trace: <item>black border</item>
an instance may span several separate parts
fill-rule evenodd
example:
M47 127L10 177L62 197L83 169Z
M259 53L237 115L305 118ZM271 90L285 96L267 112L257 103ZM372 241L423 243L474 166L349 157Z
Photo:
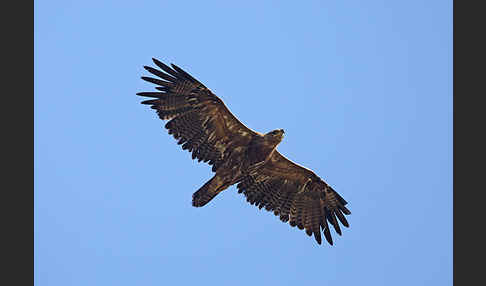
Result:
M3 90L1 100L1 109L2 127L1 132L3 151L4 155L2 177L3 184L1 200L2 204L1 212L2 224L1 231L3 242L3 251L2 259L5 264L2 268L2 280L5 285L29 285L34 283L34 178L33 174L34 136L34 75L30 68L34 63L33 37L34 19L34 3L10 1L3 4L2 9L1 23L2 35L2 87L8 90Z
M485 209L483 197L485 190L484 183L480 181L485 177L483 173L485 169L481 154L486 145L484 139L485 129L483 104L479 102L486 94L481 84L485 81L484 62L484 56L485 50L484 43L484 10L477 6L468 5L463 1L453 1L453 8L453 148L453 280L456 285L475 285L484 283L484 265L483 250L484 238L480 234L482 226L481 213Z

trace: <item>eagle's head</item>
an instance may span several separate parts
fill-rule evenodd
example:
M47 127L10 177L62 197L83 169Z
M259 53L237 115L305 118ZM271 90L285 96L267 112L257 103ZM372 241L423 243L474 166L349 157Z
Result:
M280 143L282 140L284 136L284 132L285 133L283 129L279 129L268 132L266 135L265 133L264 137L265 141L268 141L276 145Z

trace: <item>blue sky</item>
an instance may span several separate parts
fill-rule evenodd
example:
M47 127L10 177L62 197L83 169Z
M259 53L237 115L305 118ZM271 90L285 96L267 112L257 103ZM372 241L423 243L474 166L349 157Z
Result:
M306 1L298 4L294 1L191 1L35 1L34 25L34 139L34 277L36 285L195 285L290 285L295 283L329 285L452 285L452 1ZM283 127L287 135L277 149L290 159L313 170L348 201L350 226L339 236L333 232L335 246L318 245L302 231L284 224L273 214L249 205L233 186L202 208L191 207L191 194L213 176L209 166L195 161L167 133L154 111L140 104L136 92L153 90L153 86L141 80L144 65L152 65L151 57L179 65L215 92L244 124L260 133Z

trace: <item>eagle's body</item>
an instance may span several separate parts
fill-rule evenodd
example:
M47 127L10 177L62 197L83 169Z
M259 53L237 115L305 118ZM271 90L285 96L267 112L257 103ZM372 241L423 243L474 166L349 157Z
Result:
M305 229L308 236L313 234L317 242L321 243L321 227L328 242L332 244L328 221L332 224L339 235L341 231L337 219L345 226L349 226L344 214L351 214L345 206L347 202L328 185L310 170L294 163L287 159L275 149L281 141L284 133L282 129L271 131L264 135L250 129L244 125L229 111L221 100L202 84L180 68L172 64L171 68L153 58L155 64L165 72L145 66L145 69L164 80L146 77L141 79L157 84L159 92L141 92L137 95L156 98L141 102L152 106L162 120L170 120L165 126L183 148L193 153L191 158L210 163L215 176L193 194L193 206L200 207L205 205L218 194L233 184L237 184L238 192L244 194L250 203L274 212L284 222L290 221L290 225Z
M239 183L242 179L254 169L271 158L273 153L283 137L283 130L278 130L273 133L263 136L259 134L255 134L243 141L237 146L233 148L231 153L228 157L216 171L215 176L199 190L193 196L193 206L199 207L203 206L219 193L235 183Z

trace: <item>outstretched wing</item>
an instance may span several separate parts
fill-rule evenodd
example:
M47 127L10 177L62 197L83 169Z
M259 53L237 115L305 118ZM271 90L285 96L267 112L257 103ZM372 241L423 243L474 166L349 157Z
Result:
M288 221L291 226L296 226L300 229L304 229L310 237L313 233L317 242L321 245L321 228L328 243L332 245L333 243L328 223L332 224L336 232L341 236L341 231L338 220L346 227L350 227L344 215L352 213L344 206L348 203L336 192L312 171L292 162L275 150L270 159L265 165L246 176L237 186L239 194L243 192L249 203L273 212L284 222Z
M174 64L170 67L153 58L154 62L161 70L147 66L143 66L146 70L159 78L142 77L143 80L156 84L158 92L140 92L136 95L154 98L150 100L146 100L140 103L149 105L156 111L161 120L169 120L165 126L183 148L193 153L191 158L210 163L214 172L218 169L232 148L247 144L256 133L241 123L227 108L222 101L200 82Z

